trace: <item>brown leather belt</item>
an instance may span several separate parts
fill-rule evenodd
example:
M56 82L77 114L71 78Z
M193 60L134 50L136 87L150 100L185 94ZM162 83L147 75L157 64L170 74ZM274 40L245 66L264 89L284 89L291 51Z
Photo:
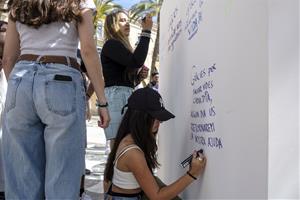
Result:
M63 56L54 56L44 55L44 56L29 54L24 54L19 56L18 61L24 60L29 61L36 61L40 63L54 63L63 64L71 67L76 69L80 71L80 67L75 58L69 57L68 57L70 62L68 63L67 57ZM41 58L38 60L39 56Z

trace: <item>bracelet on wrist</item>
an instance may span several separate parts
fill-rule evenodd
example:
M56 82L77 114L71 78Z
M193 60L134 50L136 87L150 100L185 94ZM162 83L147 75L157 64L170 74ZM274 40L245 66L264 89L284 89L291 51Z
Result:
M96 107L99 108L104 108L108 107L108 102L107 102L103 104L102 104L98 101L96 101Z
M141 32L140 37L144 37L151 38L151 34L149 33L142 33Z
M195 180L196 180L198 179L194 176L188 171L187 170L187 175L194 179Z
M143 31L142 29L142 33L147 33L151 34L151 30L144 29Z

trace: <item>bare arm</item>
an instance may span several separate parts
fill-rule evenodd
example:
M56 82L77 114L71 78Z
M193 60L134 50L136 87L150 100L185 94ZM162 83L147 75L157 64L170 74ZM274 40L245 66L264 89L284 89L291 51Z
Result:
M104 93L104 80L102 71L102 67L100 61L97 51L94 39L93 37L94 31L92 20L92 10L88 9L84 9L81 11L82 17L82 22L78 24L78 29L81 46L81 55L85 64L89 77L93 85L98 99L101 105L107 103ZM110 120L109 114L107 108L99 108L98 110L101 120L100 126L103 128L107 127Z
M193 178L186 174L181 177L176 181L170 185L160 189L156 182L154 177L151 173L148 167L145 159L143 153L137 150L133 150L127 155L128 159L127 166L133 173L140 185L142 189L151 200L163 200L172 199L180 193L190 184L195 180ZM190 171L194 176L198 176L204 170L206 160L201 162L195 158L193 159L194 171L190 170ZM139 165L135 164L139 162Z
M2 69L3 68L2 63L2 59L0 57L0 73Z
M19 35L16 28L16 23L9 19L8 24L6 36L5 41L3 57L3 67L7 80L20 54L20 42Z
M86 118L89 122L90 121L92 116L91 113L91 108L90 101L89 101L91 97L94 93L94 89L93 85L89 80L89 82L86 93L87 107L87 111Z
M90 82L87 89L86 96L87 96L87 100L91 99L90 98L94 93L94 88L92 83Z

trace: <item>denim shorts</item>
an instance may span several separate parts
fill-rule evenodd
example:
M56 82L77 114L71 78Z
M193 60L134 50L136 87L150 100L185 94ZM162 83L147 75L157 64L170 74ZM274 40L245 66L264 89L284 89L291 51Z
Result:
M128 97L132 94L133 90L132 88L124 86L113 86L109 87L105 87L105 95L107 99L109 105L108 108L110 114L111 120L109 125L105 130L105 135L107 140L113 139L115 138L123 116L121 113L122 109L127 103Z

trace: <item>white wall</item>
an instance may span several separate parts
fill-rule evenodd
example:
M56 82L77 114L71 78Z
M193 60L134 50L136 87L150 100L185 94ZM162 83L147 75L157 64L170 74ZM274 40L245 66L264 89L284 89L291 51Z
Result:
M300 199L299 176L299 96L299 0L269 0L269 89L269 120L269 198L274 199Z
M175 120L162 124L159 136L159 158L162 166L158 173L166 183L171 183L187 171L178 165L192 150L203 148L208 158L208 162L204 177L190 186L181 196L185 199L300 199L300 185L299 122L300 77L299 62L300 4L298 0L203 0L165 0L162 11L160 48L161 76L160 90L167 106L176 116ZM216 131L196 133L191 130L191 123L214 123ZM199 117L191 117L191 111L207 110L213 106L217 114L213 116ZM191 84L194 76L214 65L216 69L210 78L206 76L194 80L195 84ZM192 101L197 97L203 95L207 90L211 97L211 102L196 104ZM222 143L222 148L217 148L207 145L207 140L210 136L219 138ZM197 89L207 81L211 81L212 87L194 95L192 90ZM201 16L194 24L190 25L189 20L195 21L194 13ZM206 144L202 144L196 138L203 138ZM202 6L197 7L200 1Z
M161 92L167 107L175 113L176 119L162 124L159 136L159 153L162 166L159 172L163 179L169 183L185 173L187 169L180 168L179 163L195 149L203 148L208 158L208 163L203 178L191 185L181 196L185 199L266 199L268 194L268 159L267 155L268 151L268 2L259 0L230 1L226 0L203 0L176 1L171 0L165 1L162 11L160 50L161 73ZM192 130L192 124L206 124L214 122L215 130L201 132ZM222 143L222 147L214 147L208 144L209 138L218 138ZM191 117L191 111L198 111L206 109L207 117ZM212 100L199 103L193 101L200 97L208 92ZM211 82L209 88L204 89L196 94L192 93L207 82ZM217 115L208 115L208 110L213 107ZM213 66L217 68L208 76L208 69ZM204 69L206 75L197 79L195 75L200 75ZM204 140L205 144L199 142L199 137Z

